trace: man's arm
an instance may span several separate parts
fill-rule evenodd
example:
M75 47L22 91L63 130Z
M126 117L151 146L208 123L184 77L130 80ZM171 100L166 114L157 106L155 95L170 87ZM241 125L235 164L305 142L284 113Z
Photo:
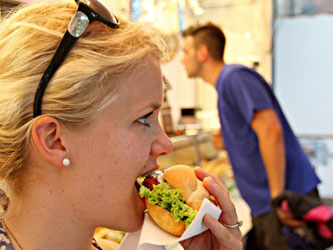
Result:
M215 150L225 150L224 142L223 139L222 134L220 129L219 131L217 131L211 134L211 137L210 137L212 145L214 146Z
M255 111L251 124L252 129L254 130L257 136L260 151L263 161L267 175L270 190L271 198L274 198L281 194L284 190L285 180L286 160L283 136L283 130L277 115L273 109L265 109L263 110Z
M260 151L267 174L271 197L273 199L280 195L284 190L285 181L286 161L282 127L275 111L271 109L264 109L266 110L255 111L251 124L251 126L257 135ZM304 222L294 219L292 215L283 211L279 207L276 211L282 223L291 226L299 227L304 226Z

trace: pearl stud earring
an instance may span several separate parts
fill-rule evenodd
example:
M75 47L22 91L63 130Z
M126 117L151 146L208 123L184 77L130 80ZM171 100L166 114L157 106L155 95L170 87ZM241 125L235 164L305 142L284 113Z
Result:
M64 158L62 161L63 166L67 167L68 166L70 165L70 160L68 158Z

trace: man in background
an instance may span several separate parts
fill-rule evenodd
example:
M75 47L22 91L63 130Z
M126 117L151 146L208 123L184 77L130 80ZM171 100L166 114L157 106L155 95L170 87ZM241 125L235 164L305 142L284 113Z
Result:
M282 225L299 226L301 223L279 209L272 209L270 204L271 200L279 196L285 189L303 194L312 193L317 196L317 186L320 181L296 138L285 117L276 98L265 80L254 70L240 64L225 64L223 57L226 40L223 31L217 26L210 23L202 26L192 27L184 31L184 56L183 61L188 77L199 77L216 88L218 95L218 108L224 145L228 153L238 188L242 196L251 208L253 227L252 231L257 245L256 249L290 249L281 231Z

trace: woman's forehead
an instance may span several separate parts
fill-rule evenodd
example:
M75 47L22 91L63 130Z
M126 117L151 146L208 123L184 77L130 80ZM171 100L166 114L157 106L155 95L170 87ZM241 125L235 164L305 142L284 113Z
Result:
M121 86L118 93L121 100L119 100L136 106L142 103L142 104L150 105L146 103L153 103L159 105L162 100L163 96L163 84L161 70L159 64L154 63L151 61L146 61L137 67L127 78L122 81ZM135 105L134 101L137 101L137 105Z
M152 84L155 82L162 84L162 75L160 66L158 61L156 58L149 56L140 61L127 76L125 76L123 80L124 80L125 88L131 87L140 88L145 83Z

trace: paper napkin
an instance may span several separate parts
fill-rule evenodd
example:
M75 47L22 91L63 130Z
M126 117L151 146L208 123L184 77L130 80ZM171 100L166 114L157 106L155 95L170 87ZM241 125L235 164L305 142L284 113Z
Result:
M200 209L196 217L188 228L181 237L174 236L166 232L156 225L156 224L149 215L150 214L146 213L145 214L144 222L142 227L139 231L132 233L126 234L120 246L119 250L155 250L176 249L182 249L181 247L177 248L177 242L179 242L192 237L201 233L208 229L204 224L202 220L205 214L209 214L218 219L222 211L220 208L211 203L208 199L204 199Z

